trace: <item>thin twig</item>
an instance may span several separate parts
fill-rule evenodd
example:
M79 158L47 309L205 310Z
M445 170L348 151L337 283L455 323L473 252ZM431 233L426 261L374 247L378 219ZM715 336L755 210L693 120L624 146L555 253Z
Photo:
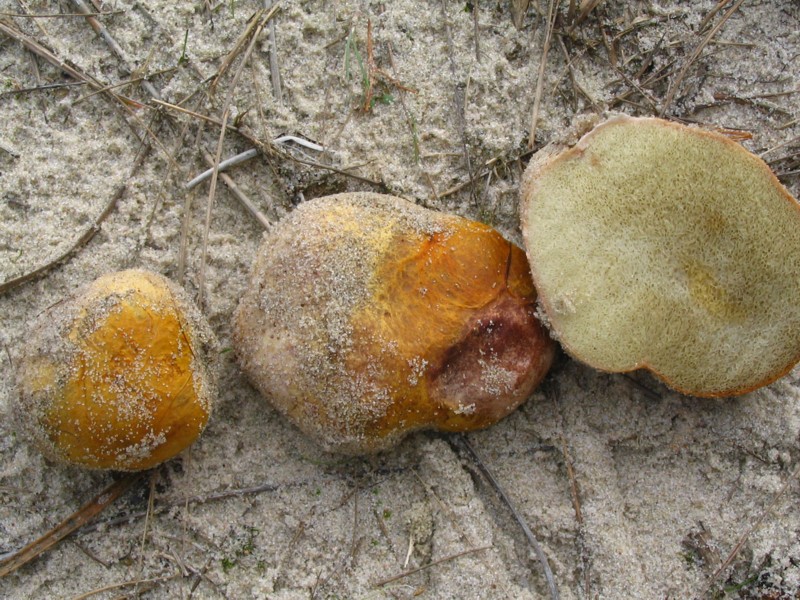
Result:
M0 284L0 295L23 284L38 278L55 267L66 261L75 255L81 249L88 244L91 240L100 230L102 224L105 220L112 212L127 188L126 184L121 184L117 189L104 209L91 225L75 242L68 250L56 258L37 268L32 271L11 279Z
M115 89L129 85L146 81L146 76L138 76L140 77L131 78L115 84L111 84L100 89L94 91L75 100L72 104L73 107L99 94L101 94L107 91ZM171 67L159 71L150 75L159 75L171 72L175 70L175 67Z
M698 31L701 32L705 30L709 23L724 6L730 0L719 0L717 4L714 8L709 11L703 19L698 27Z
M535 135L537 127L542 95L547 56L551 42L553 31L555 27L555 20L560 0L550 0L546 32L540 61L538 77L535 93L533 110L531 118L528 145L528 149L533 149L535 145Z
M74 597L72 600L85 600L93 596L109 591L119 589L126 587L160 583L181 577L182 574L179 572L172 575L145 579L138 579L104 586L79 595Z
M26 34L0 21L0 32L1 32L21 43L27 50L42 58L74 79L84 83L95 89L103 89L107 86L89 75L78 70L59 58L51 51L35 40ZM141 108L143 105L135 100L110 92L106 92L119 101L130 107Z
M276 37L276 25L275 20L271 20L269 24L270 60L270 70L273 95L278 103L283 103L282 89ZM264 9L267 10L271 9L274 2L271 0L264 0Z
M91 225L76 241L68 250L56 258L30 272L11 279L0 284L0 295L23 284L36 279L74 256L81 249L87 245L100 230L102 224L113 211L119 201L127 190L127 183L122 183L117 189L104 209ZM136 173L143 164L151 146L146 145L136 158L128 176L128 180Z
M793 482L800 474L800 465L791 474L780 488L775 494L770 504L761 514L758 518L743 534L728 556L709 578L707 582L701 597L707 597L710 590L715 581L720 577L731 564L751 535L760 527L764 520L772 511Z
M220 172L224 171L232 167L243 163L257 156L259 152L257 149L250 149L223 161L216 167ZM198 175L186 184L185 187L188 190L195 187L212 176L214 168L211 168Z
M673 83L669 87L661 109L659 112L659 116L663 117L669 109L688 70L697 59L705 47L718 32L727 21L738 9L745 0L738 0L725 14L721 19L709 32L698 45L692 53L684 65Z
M259 17L249 43L236 72L224 104L222 118L222 124L218 141L208 197L201 250L201 260L198 278L198 303L202 308L205 298L205 278L208 249L208 239L218 177L218 166L220 162L227 122L230 115L230 109L238 82L246 64L258 39L260 33L278 9L280 5L276 4L264 14L264 11L259 11Z
M481 57L479 41L480 37L479 18L478 19L479 9L479 2L475 2L472 6L473 26L474 35L475 57L477 62L481 62Z
M186 114L193 117L213 124L220 127L224 127L228 130L236 133L258 148L268 156L275 154L301 164L325 170L369 184L381 189L387 188L383 182L372 179L338 168L314 161L303 159L263 141L243 130L232 125L223 122L219 119L189 110L177 105L157 100L153 100L157 105Z
M117 11L99 12L92 12L86 13L82 12L74 13L58 13L36 14L20 13L0 12L0 17L21 18L31 18L38 19L57 18L80 17L85 17L90 16L94 17L101 16L110 16L120 14L124 14L125 10L115 10Z
M538 541L524 519L515 508L504 489L497 480L464 435L460 435L456 438L472 457L481 472L507 507L511 512L515 520L523 531L529 543L533 549L542 568L552 600L559 600L560 596L554 577L547 558Z
M270 221L240 189L232 178L225 173L220 173L220 176L225 184L244 207L262 226L265 230L269 230L272 225ZM206 162L213 167L214 163L213 158L207 151L203 150L203 156Z
M511 7L510 5L512 21L516 29L519 30L522 28L523 21L529 5L530 0L511 0Z
M493 548L491 545L487 545L466 550L431 562L421 566L384 579L374 583L374 587L379 587L414 574L421 571L426 570L443 563L448 562L466 555Z
M603 0L582 0L580 7L580 12L571 26L570 31L573 31L575 27L583 22L591 11L599 5Z
M140 479L141 473L132 473L116 481L62 522L44 535L0 562L0 578L4 577L15 571L56 545L76 530L90 521L131 488Z
M0 97L14 95L18 95L35 92L46 91L56 89L83 86L88 84L84 81L78 81L74 82L69 82L46 84L33 87L23 88L10 90L0 93Z
M86 20L95 31L105 42L129 74L135 71L128 62L125 52L109 32L104 25L93 16L92 12L83 0L71 0L77 10L86 16ZM154 86L146 79L142 79L142 87L154 98L162 98Z

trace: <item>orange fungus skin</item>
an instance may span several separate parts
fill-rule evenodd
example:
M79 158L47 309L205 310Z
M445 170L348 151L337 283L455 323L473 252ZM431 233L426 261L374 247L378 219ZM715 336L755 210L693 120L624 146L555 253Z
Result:
M195 308L188 301L182 291L159 275L143 271L131 270L103 276L43 313L35 325L17 372L20 395L18 418L48 458L88 468L134 471L148 469L172 457L193 443L204 429L211 413L214 390L214 337Z
M547 372L554 357L555 345L535 316L536 297L524 253L487 225L425 209L400 199L372 194L344 194L306 202L265 239L253 270L250 287L239 306L234 323L234 348L244 371L267 399L326 449L355 455L387 449L411 431L430 428L449 431L467 431L486 427L505 417L528 398Z

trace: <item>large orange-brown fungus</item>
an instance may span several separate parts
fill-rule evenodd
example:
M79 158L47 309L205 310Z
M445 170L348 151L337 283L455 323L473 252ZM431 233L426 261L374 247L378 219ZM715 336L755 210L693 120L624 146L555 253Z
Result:
M485 427L506 416L528 397L547 372L554 354L554 345L534 315L536 297L524 253L488 226L419 207L403 200L374 194L343 194L303 203L265 238L254 265L250 286L235 315L233 344L243 370L259 390L296 425L327 449L348 453L374 452L392 446L410 431L426 428L460 432Z
M75 295L49 308L39 318L26 342L16 375L20 393L16 410L19 420L45 455L53 459L93 469L142 470L168 460L195 441L209 420L215 393L215 340L207 324L182 291L159 275L145 271L131 270L105 275L79 290Z
M800 207L762 160L722 135L657 119L615 117L597 126L572 148L548 150L535 157L526 171L521 209L524 236L533 275L550 326L569 354L607 372L649 369L679 391L700 396L727 396L746 392L781 377L800 360Z

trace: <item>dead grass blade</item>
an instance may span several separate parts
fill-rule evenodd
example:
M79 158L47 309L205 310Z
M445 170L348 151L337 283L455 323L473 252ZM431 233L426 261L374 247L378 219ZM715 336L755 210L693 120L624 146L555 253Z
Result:
M141 477L142 473L131 473L116 481L87 503L65 520L41 537L7 558L0 562L0 578L7 576L56 545L62 540L79 528L90 521L131 488Z
M492 545L488 545L466 550L437 560L431 562L421 566L378 581L373 584L374 587L380 587L387 584L414 574L421 571L429 569L443 563L451 561L466 555L486 550L492 548Z
M124 14L125 10L114 10L116 11L97 12L83 13L85 12L71 13L56 13L36 14L20 13L0 12L0 17L17 18L27 18L40 19L59 18L82 17L93 16L91 17L106 16L111 16L119 14Z
M95 220L67 251L56 258L37 268L32 271L6 281L0 284L0 295L23 284L36 279L71 258L81 249L88 244L91 240L100 230L102 224L111 213L127 188L125 184L119 186L114 194L101 213Z
M236 133L258 148L266 156L270 157L275 156L308 166L325 170L368 184L382 190L387 190L383 182L372 179L341 169L315 161L303 159L288 152L272 144L266 143L244 130L228 123L223 123L220 119L192 111L177 105L157 100L152 100L155 104L187 115L192 117L215 125Z
M278 55L276 33L276 20L270 20L269 27L270 57L270 70L273 95L278 103L282 103L283 99L280 72L280 67L278 59ZM267 10L271 9L274 3L273 0L264 0L264 9Z
M267 232L272 226L268 218L261 212L247 195L243 193L232 178L228 174L221 172L219 175L223 182L247 211ZM213 169L214 167L214 159L207 151L203 150L203 157L207 164Z
M279 8L279 2L270 3L269 8L263 8L258 10L251 18L248 25L236 41L233 48L224 59L216 74L213 78L209 87L209 95L214 95L220 80L225 74L245 47L252 49L253 40L256 40L266 24L270 21Z
M582 0L579 8L579 12L577 16L571 26L570 30L572 31L576 26L581 24L585 20L589 13L602 3L605 0Z
M708 44L727 21L739 8L743 4L744 0L737 0L735 4L728 10L720 20L708 33L693 51L689 58L683 66L675 79L669 87L662 106L658 114L662 117L666 115L690 67L697 59ZM716 7L715 12L720 7Z
M142 578L109 585L94 589L74 597L72 600L83 600L99 594L128 587L134 586L141 592L151 589L153 585L181 577L183 575L179 572L171 575L146 579ZM129 596L122 596L123 599ZM137 593L134 597L138 597ZM138 586L144 586L141 588Z
M779 490L775 494L770 503L759 516L757 520L744 532L737 543L727 557L709 578L703 592L699 597L709 597L709 592L714 584L728 568L739 553L749 538L762 524L765 519L772 511L791 485L800 475L800 466L798 466L786 480Z
M528 149L533 149L535 145L535 135L537 127L543 88L547 57L552 38L558 6L561 0L550 0L547 22L547 27L540 62L533 109L530 124L530 130L528 144Z
M205 278L208 250L208 239L210 228L210 223L215 199L218 176L218 166L221 161L221 155L231 106L237 85L257 41L260 33L277 11L280 4L275 4L268 12L259 11L260 18L256 22L251 34L249 43L234 77L227 95L223 109L220 133L217 145L207 204L201 251L201 260L198 278L198 306L203 307L205 296ZM214 82L219 80L219 73Z
M51 51L29 36L4 22L0 20L0 31L20 43L29 51L42 58L77 81L83 82L96 90L102 90L108 86L100 82L89 75L80 71L59 58ZM110 95L116 100L131 108L141 108L143 105L135 100L106 91Z
M123 183L117 189L108 203L92 224L73 244L68 250L56 258L37 268L32 271L6 281L0 284L0 295L23 284L38 278L57 266L70 259L80 250L87 245L100 230L102 224L113 211L119 201L127 190L127 183ZM135 160L128 177L130 179L144 163L151 147L149 145L144 147Z
M516 29L520 30L521 28L531 0L511 0L510 11L511 9L512 22Z
M129 74L134 72L134 70L128 61L122 48L113 37L104 25L94 17L91 9L87 6L83 0L71 0L77 10L85 16L87 21L94 31L103 38L103 39L122 64ZM141 78L141 84L145 89L148 94L154 98L161 98L160 94L155 88L146 78Z

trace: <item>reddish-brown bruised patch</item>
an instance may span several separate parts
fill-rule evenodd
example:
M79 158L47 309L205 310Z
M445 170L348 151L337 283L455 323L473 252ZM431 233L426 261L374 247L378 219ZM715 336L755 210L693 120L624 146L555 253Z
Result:
M501 419L526 399L543 377L552 359L554 349L541 325L535 317L533 302L528 299L514 298L505 291L497 300L473 315L467 324L463 336L445 352L441 363L432 367L430 377L430 392L432 400L446 408L436 426L447 431L482 428Z
M487 427L508 415L528 397L547 372L554 356L554 343L534 315L536 295L523 252L488 226L450 216L446 234L406 236L395 244L374 280L373 302L354 318L354 346L349 355L348 370L354 373L372 372L375 394L387 394L392 401L363 428L371 437L428 427L454 431L464 431ZM365 408L376 402L368 393L361 400Z

